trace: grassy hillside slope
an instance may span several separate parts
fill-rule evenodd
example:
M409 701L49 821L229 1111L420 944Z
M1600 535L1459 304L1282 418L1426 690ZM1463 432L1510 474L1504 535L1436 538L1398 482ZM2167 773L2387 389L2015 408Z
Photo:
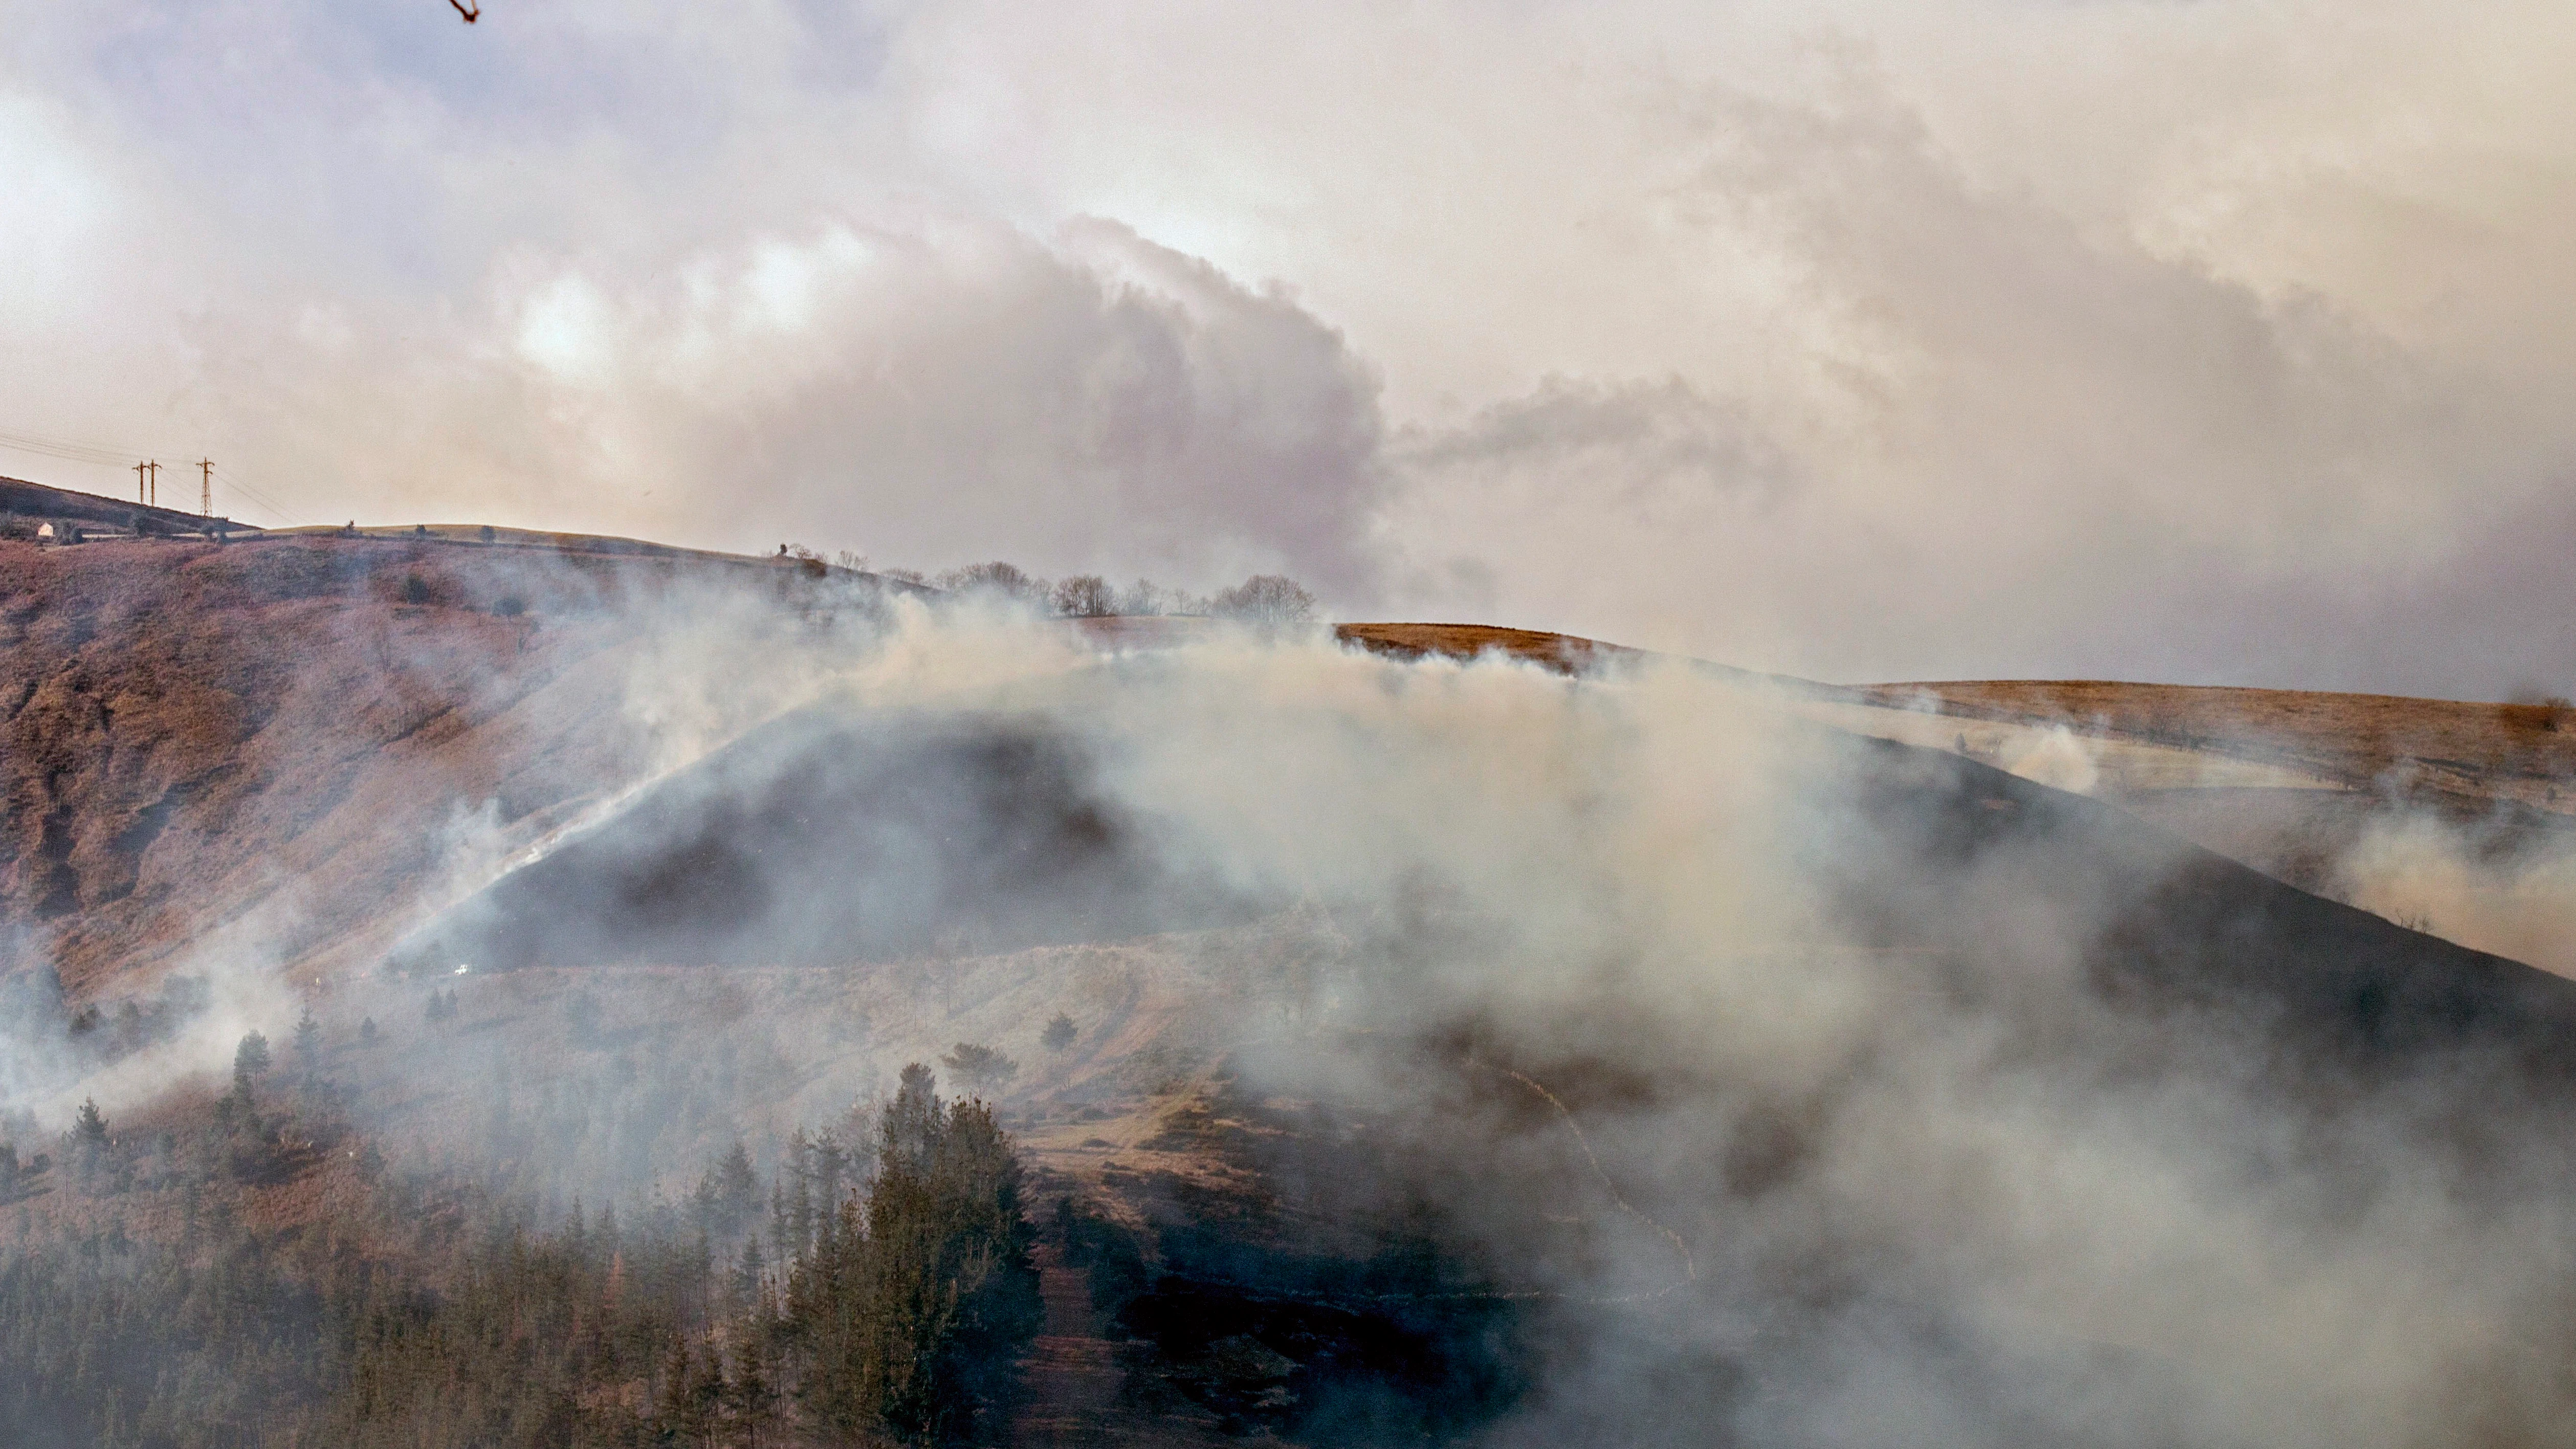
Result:
M484 835L495 847L531 837L593 793L633 780L647 749L609 705L631 665L635 604L718 574L733 587L797 592L830 586L793 567L307 535L224 545L149 539L54 549L0 542L0 948L47 955L76 995L151 974L184 945L226 926L281 962L365 949L394 909L424 886L462 812L492 812Z

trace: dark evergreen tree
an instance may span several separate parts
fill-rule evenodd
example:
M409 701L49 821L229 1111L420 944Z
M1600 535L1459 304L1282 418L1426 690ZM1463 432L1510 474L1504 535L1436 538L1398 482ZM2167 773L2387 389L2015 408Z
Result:
M825 1427L848 1436L889 1432L917 1442L941 1442L969 1435L979 1408L994 1396L1015 1350L1036 1328L1040 1313L1016 1161L989 1110L976 1102L947 1108L927 1067L908 1066L881 1117L877 1176L865 1201L847 1201L829 1249L798 1263L791 1279L789 1331L810 1353L805 1383L808 1401Z
M728 1387L721 1351L711 1344L687 1384L684 1432L693 1435L691 1442L703 1445L712 1444L728 1398Z
M674 1444L693 1443L692 1361L685 1338L674 1338L668 1357L660 1369L660 1385L655 1408L654 1420L660 1442Z
M780 1395L762 1366L758 1340L755 1336L747 1348L729 1388L728 1410L744 1432L746 1449L758 1449L763 1432L776 1426L780 1419Z
M743 1231L751 1224L758 1209L758 1180L745 1146L738 1139L713 1173L717 1209L723 1232L729 1236Z
M243 1037L237 1047L234 1065L234 1077L237 1088L247 1097L251 1083L270 1068L271 1062L268 1041L262 1033L253 1030Z
M318 1074L321 1058L321 1030L307 1005L294 1028L292 1047L297 1070L309 1084Z

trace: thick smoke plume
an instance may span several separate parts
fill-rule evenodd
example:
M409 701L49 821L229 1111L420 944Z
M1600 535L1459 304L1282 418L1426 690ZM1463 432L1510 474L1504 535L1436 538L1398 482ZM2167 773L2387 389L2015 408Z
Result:
M1415 667L1297 650L1216 652L1137 666L1150 727L1107 718L1123 792L1241 880L1316 894L1357 934L1338 1024L1361 1034L1327 1068L1283 1052L1273 1086L1370 1098L1404 1124L1434 1196L1524 1284L1556 1294L1548 1381L1511 1442L1593 1437L1700 1443L1721 1423L1746 1443L2429 1443L2535 1432L2567 1407L2530 1364L2566 1350L2555 1323L2567 1217L2554 1092L2471 1058L2378 1058L2353 1077L2282 1044L2328 1023L2271 1021L2256 998L2171 1014L2123 1004L2088 966L2108 932L2192 863L2173 845L2102 851L2074 824L1985 851L1940 848L1928 874L1905 838L1956 834L1939 792L1869 805L1864 762L1743 694L1675 670L1578 688L1516 666ZM1521 1071L1577 1103L1596 1180L1516 1084ZM2189 965L2212 976L2296 970L2290 961L2216 959ZM2465 1165L2449 1135L2466 1115L2493 1156ZM2045 793L1977 802L2043 811Z
M2561 1416L2569 1197L2556 1121L2568 1084L2518 1044L2566 1006L2466 952L2431 960L2389 1020L2348 1016L2343 987L2298 984L2387 946L2361 914L2297 897L2089 803L1967 764L1820 730L1761 692L1674 666L1574 681L1506 662L1398 664L1321 642L1218 635L1187 649L1104 657L1055 627L911 607L808 640L777 722L734 731L425 928L444 935L416 969L479 961L466 1011L480 1021L560 1011L592 1054L657 1028L548 972L523 989L488 969L560 962L660 968L667 1009L715 1034L650 1078L492 1056L461 1090L558 1194L679 1190L727 1121L784 1127L861 1097L953 1021L919 1003L964 992L993 1040L1032 1034L1054 1002L1021 981L1080 960L1081 943L1182 928L1117 969L1226 1000L1199 1043L1226 1056L1249 1092L1336 1103L1412 1164L1338 1189L1346 1201L1426 1202L1533 1325L1536 1380L1495 1441L2416 1444L2512 1441ZM885 987L857 1015L767 1014L721 968L828 961ZM633 705L671 719L734 714L721 671L641 674ZM636 883L741 904L663 920ZM347 988L410 1000L418 985L366 979ZM789 796L832 818L781 822ZM859 897L868 920L817 931Z
M1040 1113L1065 1095L1228 1078L1250 1098L1322 1104L1377 1146L1296 1166L1354 1211L1422 1211L1527 1330L1531 1379L1495 1441L2378 1444L2509 1442L2563 1416L2568 1257L2566 985L2278 885L2095 802L1949 754L1856 737L1818 722L1806 700L1677 663L1568 677L1501 661L1396 663L1311 635L1209 626L1177 648L1106 653L1075 625L976 601L940 606L786 568L760 589L674 577L647 589L567 565L542 610L571 646L543 672L580 690L510 694L493 737L560 753L589 737L591 793L515 819L424 774L440 833L403 895L353 915L326 868L174 958L173 996L135 1017L133 1050L11 1049L7 1102L56 1131L85 1097L138 1121L173 1087L213 1092L244 1030L286 1040L300 995L342 1043L365 1016L378 1043L344 1058L396 1172L456 1172L553 1203L671 1204L737 1138L769 1169L789 1129L852 1120L905 1063L983 1041L1027 1063L1005 1102ZM2034 731L2015 769L2073 787L2099 762L2063 732ZM1044 1054L1039 1028L1069 1010L1089 1035L1082 1068ZM12 1008L63 1038L40 983ZM297 915L354 922L340 938L299 934Z

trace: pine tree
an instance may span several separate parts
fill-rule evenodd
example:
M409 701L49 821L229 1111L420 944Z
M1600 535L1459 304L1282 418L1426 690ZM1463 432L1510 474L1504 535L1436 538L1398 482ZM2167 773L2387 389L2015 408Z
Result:
M845 1201L840 1227L790 1271L786 1332L804 1351L802 1393L822 1428L849 1438L892 1434L923 1443L969 1435L980 1404L995 1393L1017 1347L1033 1334L1041 1316L1015 1157L988 1108L976 1103L946 1106L928 1069L908 1066L879 1120L878 1174L866 1198Z
M799 1127L792 1132L788 1145L786 1167L791 1185L787 1201L790 1251L799 1255L810 1253L814 1245L815 1229L811 1145L803 1129Z
M845 1191L852 1153L839 1136L827 1129L816 1136L813 1148L814 1171L817 1184L817 1202L821 1231L830 1232Z
M319 1069L321 1052L321 1029L307 1005L294 1028L292 1048L298 1070L308 1083L312 1081Z
M691 1359L686 1338L674 1338L671 1351L662 1368L654 1415L655 1424L665 1442L688 1443L694 1429L691 1395Z
M742 1142L737 1140L716 1170L717 1205L725 1233L740 1232L758 1208L758 1181L748 1154Z
M1017 1072L1017 1063L997 1049L985 1044L958 1042L952 1052L940 1058L970 1089L979 1092L997 1089Z
M253 1030L243 1037L237 1047L234 1068L236 1086L244 1096L248 1096L251 1081L268 1070L271 1063L268 1042L263 1033Z
M705 1359L688 1386L686 1425L702 1443L711 1442L729 1398L728 1387L721 1351L710 1343Z
M756 1338L752 1347L744 1353L737 1373L730 1387L730 1409L745 1431L746 1449L758 1449L762 1430L778 1422L780 1415L780 1395L763 1369Z
M907 1064L900 1075L897 1093L884 1109L880 1123L879 1174L926 1172L946 1120L937 1094L936 1076L924 1064Z

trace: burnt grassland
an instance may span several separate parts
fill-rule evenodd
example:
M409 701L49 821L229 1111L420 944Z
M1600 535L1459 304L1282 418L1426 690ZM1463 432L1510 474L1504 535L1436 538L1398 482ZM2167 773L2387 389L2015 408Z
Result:
M1576 1158L1564 1135L1685 1087L1601 1058L1551 1058L1475 1022L1394 1044L1408 1067L1454 1089L1475 1132L1413 1136L1354 1101L1262 1095L1239 1059L1246 1022L1277 1018L1350 949L1298 911L1141 937L1157 921L1091 909L1135 892L1116 871L1060 919L882 935L845 959L765 960L655 928L551 937L459 978L432 951L398 952L387 905L421 888L441 812L478 798L533 826L637 771L633 743L596 727L629 639L610 605L653 560L547 564L548 594L475 550L396 540L295 539L223 546L151 541L42 554L0 546L9 924L65 962L25 1010L92 1068L144 1057L205 1011L201 982L167 975L175 946L255 909L282 879L327 879L281 952L293 963L386 962L314 994L314 1034L224 1092L183 1086L150 1109L64 1135L0 1122L0 1374L35 1442L179 1445L940 1441L1437 1441L1471 1436L1532 1394L1565 1291L1613 1229L1723 1242L1713 1203L1795 1184L1832 1102L1755 1103L1746 1144L1657 1198ZM1957 1007L1985 926L1956 899L1960 879L1999 872L2038 899L2115 890L2079 968L2113 1010L2172 1026L2173 1060L2120 1059L2105 1070L2183 1071L2202 1027L2259 1025L2269 1089L2304 1111L2471 1064L2513 1095L2557 1101L2576 1015L2564 984L2303 893L2146 831L2121 811L1936 752L1847 741L1852 822L1892 849L1830 885L1858 948L1920 965L1925 1002ZM2333 762L2328 722L2283 729L2309 766L2363 773L2409 754L2539 780L2563 751L2553 713L2396 701ZM1344 642L1412 657L1500 651L1572 673L1620 652L1558 636L1464 626L1354 625ZM1013 745L1046 831L1114 845L1119 822L1084 812L1077 767ZM1457 1185L1492 1169L1494 1142L1551 1143L1492 1222L1461 1223ZM1073 1414L1019 1363L1034 1334L1106 1396ZM893 1065L947 1059L979 1073L989 1105L951 1106ZM2001 996L1965 1003L2043 1043L2061 1026ZM2060 719L2091 697L2023 691L1978 706ZM742 820L753 853L811 839L771 833L793 800ZM2463 1161L2506 1148L2474 1121L2443 1121ZM2217 749L2217 714L2179 728L2151 714L2135 726ZM516 917L556 916L535 873ZM556 874L601 868L575 849Z

